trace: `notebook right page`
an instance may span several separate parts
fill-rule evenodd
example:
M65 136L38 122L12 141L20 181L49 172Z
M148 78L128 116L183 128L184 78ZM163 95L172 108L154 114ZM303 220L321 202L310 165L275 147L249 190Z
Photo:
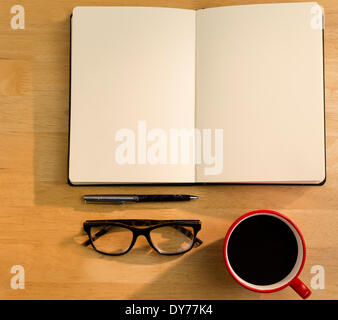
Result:
M323 62L323 49L322 10L316 3L291 3L221 7L198 10L196 24L197 30L196 126L199 130L200 150L200 164L196 166L197 182L262 183L300 183L319 184L325 180L325 148Z

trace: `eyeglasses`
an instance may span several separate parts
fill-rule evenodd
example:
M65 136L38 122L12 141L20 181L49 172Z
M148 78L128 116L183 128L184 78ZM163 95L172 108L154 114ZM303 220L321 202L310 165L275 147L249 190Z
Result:
M201 222L198 220L137 220L126 219L128 220L89 220L83 223L84 231L88 234L89 240L83 245L91 245L97 252L108 255L116 256L126 254L134 245L138 236L143 235L147 239L150 246L157 252L164 255L173 255L182 254L192 249L201 245L202 241L195 236L201 228Z

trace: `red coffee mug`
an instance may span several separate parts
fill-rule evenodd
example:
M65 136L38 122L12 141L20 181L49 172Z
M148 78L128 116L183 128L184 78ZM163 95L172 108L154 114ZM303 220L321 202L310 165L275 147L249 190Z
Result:
M234 279L242 286L250 290L261 293L269 293L281 290L290 285L303 299L309 298L311 291L298 277L302 270L305 262L306 252L304 239L298 227L287 217L277 212L269 210L257 210L248 213L242 216L235 221L226 234L223 251L225 263L228 270ZM286 224L293 233L297 241L298 251L296 262L292 270L285 278L278 282L270 285L257 285L247 282L235 273L229 261L228 252L228 246L232 233L237 226L246 219L257 215L268 215L277 218Z

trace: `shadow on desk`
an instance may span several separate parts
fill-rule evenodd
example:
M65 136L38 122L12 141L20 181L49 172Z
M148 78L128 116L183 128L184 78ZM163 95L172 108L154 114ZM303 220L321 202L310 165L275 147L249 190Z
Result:
M223 258L223 247L224 239L221 239L208 245L203 245L199 248L188 253L173 266L161 274L152 282L143 286L140 290L130 296L129 299L227 299L237 297L257 299L258 295L243 288L235 282L235 280L227 272Z
M143 237L139 238L134 247L129 253L121 256L109 256L98 253L90 246L85 246L81 244L88 239L81 231L79 234L65 243L64 244L72 246L73 252L82 256L90 259L111 261L115 266L119 265L118 269L129 268L129 265L141 265L149 267L169 263L172 265L167 269L163 268L154 279L129 296L128 299L229 299L234 298L253 299L257 299L259 295L243 288L235 282L226 269L223 257L223 247L224 239L222 238L208 245L202 244L200 248L193 249L186 254L174 256L164 256L157 253L149 247L146 241L142 241ZM150 273L155 269L148 269ZM105 273L105 268L100 271Z

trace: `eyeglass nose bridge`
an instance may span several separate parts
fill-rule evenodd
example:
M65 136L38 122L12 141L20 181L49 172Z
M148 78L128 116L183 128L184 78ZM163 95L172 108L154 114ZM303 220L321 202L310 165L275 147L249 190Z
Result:
M134 246L137 241L138 237L143 236L151 247L152 247L151 240L150 241L149 231L145 230L138 230L137 234L134 234L134 238L132 243L132 247L134 247Z
M136 241L139 236L142 236L146 238L146 240L150 241L149 240L149 232L148 230L144 230L140 229L142 230L138 230L137 234L134 235L134 240Z

